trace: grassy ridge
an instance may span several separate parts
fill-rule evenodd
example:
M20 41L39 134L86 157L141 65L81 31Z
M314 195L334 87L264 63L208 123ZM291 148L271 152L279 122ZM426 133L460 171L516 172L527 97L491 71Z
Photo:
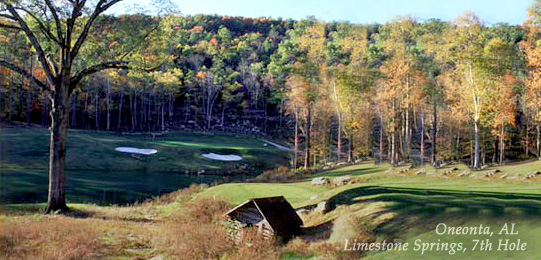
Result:
M530 162L497 167L474 173L475 177L457 177L457 174L466 169L465 165L455 165L441 169L425 166L426 170L434 175L418 175L406 174L397 174L403 167L393 168L389 165L376 165L369 163L350 166L321 173L315 176L337 177L348 174L357 179L357 183L336 188L310 186L308 177L302 182L286 184L230 184L220 185L207 190L203 194L226 197L237 203L249 198L271 195L283 195L297 207L313 205L322 200L328 200L334 206L328 214L304 216L305 226L316 227L331 222L336 223L333 232L348 233L352 226L340 227L343 218L356 219L366 227L370 227L374 241L408 242L411 246L408 251L398 251L368 252L366 256L368 260L391 259L535 259L541 254L541 242L538 237L541 229L538 219L541 214L541 182L524 180L524 175L533 171L541 169L541 161ZM450 226L490 226L496 234L505 223L515 223L520 234L515 236L497 235L492 236L480 235L437 235L434 230L438 223L444 223ZM463 243L467 251L453 254L446 250L435 250L423 253L413 250L416 241L420 243ZM509 239L513 241L519 238L528 244L526 252L509 252L497 251L498 239ZM474 239L483 240L488 238L493 244L494 250L488 251L473 250ZM482 175L497 168L503 172L498 175L508 174L508 178L502 179L495 177L486 178ZM310 255L321 255L317 251L307 252L300 250L287 253L301 258ZM451 176L444 176L440 174L452 167L456 167L460 169ZM338 240L338 246L344 246L343 240ZM302 197L297 194L300 190L304 192Z
M541 161L533 161L526 163L509 165L486 169L475 173L478 177L496 168L509 175L508 179L473 177L445 177L438 175L400 175L387 173L391 168L390 164L375 165L369 162L345 167L317 174L312 177L334 177L346 175L350 175L357 179L358 183L334 189L326 187L316 187L309 184L311 177L307 178L303 181L287 184L262 183L226 184L214 187L204 192L212 195L225 197L236 203L239 203L253 197L262 197L270 195L283 195L296 206L301 206L313 202L329 198L344 190L367 186L395 187L417 189L465 191L472 192L490 192L528 194L541 194L541 181L526 181L520 176L541 168ZM428 172L440 174L450 168L435 169L429 166L425 166ZM464 164L451 166L459 168L459 172L467 168ZM392 169L395 173L406 166ZM318 197L312 201L308 199L314 196ZM299 196L300 191L303 195Z

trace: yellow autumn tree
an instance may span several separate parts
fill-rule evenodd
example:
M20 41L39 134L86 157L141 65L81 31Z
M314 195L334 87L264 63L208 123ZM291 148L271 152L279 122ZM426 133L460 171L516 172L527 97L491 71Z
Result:
M541 66L540 68L541 60L541 1L536 0L528 11L528 16L524 25L528 32L526 41L521 42L521 45L527 65L527 76L525 80L526 89L524 96L525 110L535 125L536 131L536 152L539 159L541 160ZM525 146L529 146L528 141ZM528 140L528 132L526 137ZM525 151L529 151L527 147Z

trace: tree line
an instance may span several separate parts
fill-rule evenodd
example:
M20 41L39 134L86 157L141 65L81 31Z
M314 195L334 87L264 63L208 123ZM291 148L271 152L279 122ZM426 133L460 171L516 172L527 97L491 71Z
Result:
M146 15L101 15L96 18L76 65L93 64L95 60L130 60L132 66L144 68L136 71L115 63L112 70L99 71L81 79L67 98L69 106L66 115L69 127L121 132L183 130L241 132L284 138L294 146L292 166L306 168L330 162L353 161L359 158L372 157L378 162L388 161L393 164L408 161L420 164L452 160L466 162L476 169L490 163L504 164L507 160L541 158L540 147L541 103L540 1L535 1L524 24L520 26L503 24L485 25L474 13L467 13L450 22L433 19L422 21L409 17L401 17L385 24L362 25L345 22L323 22L311 17L299 21L279 19L231 17L212 15L183 16L175 14L158 17ZM0 69L2 116L7 123L51 125L51 92L36 85L38 81L47 81L47 74L36 50L22 31L6 22L2 29L0 56L28 72L37 80L26 77L6 66ZM34 31L52 24L39 24L29 13L22 17ZM54 43L42 47L54 51ZM42 34L42 40L55 41Z

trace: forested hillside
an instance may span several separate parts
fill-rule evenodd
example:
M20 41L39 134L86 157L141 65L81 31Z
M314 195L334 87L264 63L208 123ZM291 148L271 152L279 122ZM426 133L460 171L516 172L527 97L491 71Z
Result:
M310 17L299 21L277 19L232 17L209 15L155 17L143 15L100 16L94 27L95 32L80 51L84 61L91 65L97 57L103 60L126 58L144 70L109 70L86 78L70 97L70 128L123 132L154 132L175 130L246 133L286 139L294 149L292 164L300 168L335 161L349 161L369 156L379 161L387 160L394 164L410 160L418 164L450 160L463 161L476 168L491 163L504 163L509 160L540 157L541 89L539 62L541 63L539 5L534 5L524 26L501 24L487 26L474 13L467 13L451 22L436 20L418 21L407 16L382 25L363 25L344 22L323 22ZM0 77L2 84L0 109L4 121L10 124L49 124L49 102L46 94L31 81L3 67ZM45 76L21 31L2 27L0 54L39 78Z

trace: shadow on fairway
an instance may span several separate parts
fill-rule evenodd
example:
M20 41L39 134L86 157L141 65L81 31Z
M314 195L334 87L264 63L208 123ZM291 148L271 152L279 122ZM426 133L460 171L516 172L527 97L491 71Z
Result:
M503 214L507 212L518 210L528 214L539 214L541 211L541 195L486 192L444 190L382 187L380 186L365 186L344 191L330 198L329 202L334 208L338 205L350 205L358 203L364 203L381 201L390 202L394 202L389 206L389 210L400 211L404 211L407 213L436 213L451 210L458 212L463 211L463 213L475 213L480 210L486 210L491 211L496 214Z
M394 217L380 223L374 228L374 232L389 239L398 237L412 227L420 227L427 230L433 229L438 223L449 221L473 220L478 219L500 221L514 219L537 219L541 212L541 195L515 194L491 192L476 192L427 189L395 188L376 186L365 186L344 191L328 199L330 213L339 206L344 205L364 204L368 205L375 202L385 202L385 206L362 218L368 221L386 213L395 212ZM332 224L326 223L320 227L314 227L314 231L321 231L322 226L324 231L330 231ZM317 205L309 205L302 208L313 209Z

